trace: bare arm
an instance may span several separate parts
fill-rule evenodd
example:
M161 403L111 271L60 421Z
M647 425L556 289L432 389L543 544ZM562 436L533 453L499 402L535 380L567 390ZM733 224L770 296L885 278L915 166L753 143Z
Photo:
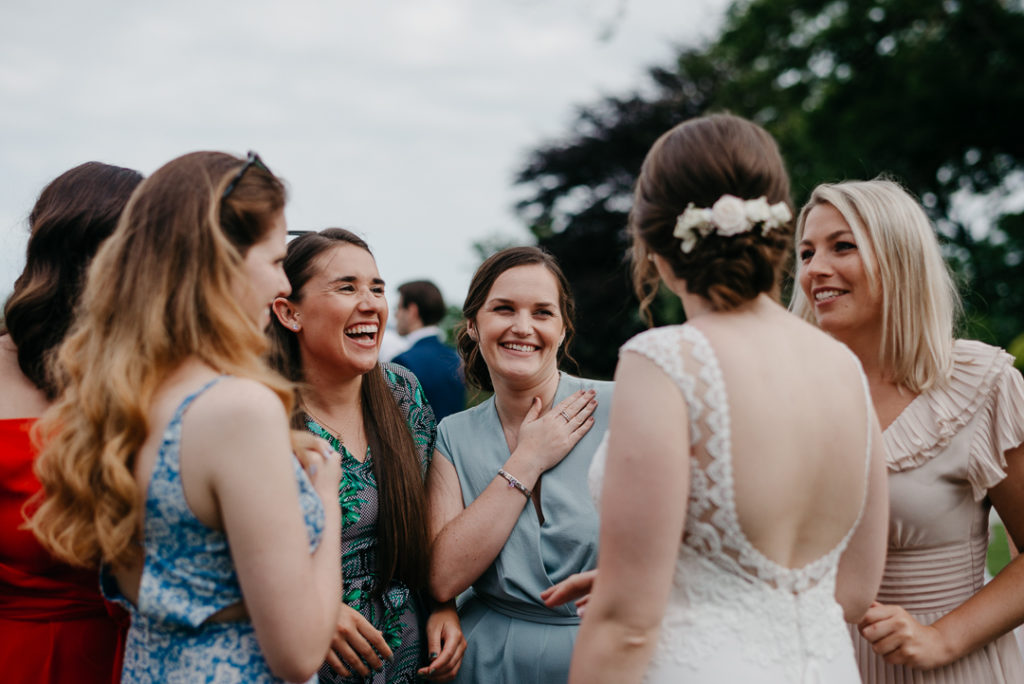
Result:
M428 473L427 484L433 542L430 581L433 597L440 602L449 601L466 589L487 569L501 551L528 501L520 491L509 487L508 482L497 474L486 488L468 507L464 505L457 474L453 465L442 455L436 453ZM592 414L596 404L592 391L576 393L540 416L540 399L536 400L520 428L518 445L502 467L529 489L533 489L542 473L562 460L593 424ZM562 410L571 418L568 422L559 414Z
M689 440L686 405L677 387L650 360L633 353L624 353L618 366L611 415L605 482L601 500L601 524L598 571L573 654L570 682L577 684L639 682L651 656L669 592L684 526L689 489Z
M861 632L873 645L874 651L884 656L887 662L926 669L942 666L959 659L1024 623L1024 593L1019 589L1024 583L1024 557L1018 555L989 583L955 609L931 625L922 625L898 606L874 604L860 625ZM995 487L989 490L989 494L1012 539L1019 543L1024 540L1024 444L1006 452L1007 477Z
M440 602L449 601L466 589L482 574L498 555L515 525L527 501L520 491L508 487L504 479L496 478L468 508L463 508L461 491L454 466L444 457L437 453L431 464L427 479L428 495L434 538L431 563L430 584L433 597ZM533 487L540 472L520 465L511 457L504 466L529 488Z
M319 547L310 555L308 536L302 517L292 462L290 436L284 408L267 387L246 381L231 380L213 403L205 402L205 416L198 417L191 443L201 445L209 471L209 484L230 544L232 558L262 652L274 674L289 681L302 681L314 674L327 651L341 600L340 541L340 509L337 503L337 489L341 474L340 461L332 451L317 464L310 453L303 454L312 482L324 505L325 523Z
M884 569L887 547L889 510L888 483L882 435L872 409L870 417L872 448L868 470L866 499L862 516L839 563L836 587L836 601L843 607L845 621L855 624L862 619L877 595Z

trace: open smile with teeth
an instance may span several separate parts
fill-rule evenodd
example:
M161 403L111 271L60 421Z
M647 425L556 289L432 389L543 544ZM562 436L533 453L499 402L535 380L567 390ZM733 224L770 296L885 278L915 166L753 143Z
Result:
M846 291L835 289L830 289L826 290L822 290L815 293L814 297L816 302L822 302L826 300L833 299L841 295L846 293Z
M357 338L367 340L374 340L379 330L379 325L374 323L375 324L358 324L350 327L345 330L345 335L351 338Z
M529 352L536 351L539 347L530 344L514 343L503 343L500 345L504 348L516 351L523 352Z

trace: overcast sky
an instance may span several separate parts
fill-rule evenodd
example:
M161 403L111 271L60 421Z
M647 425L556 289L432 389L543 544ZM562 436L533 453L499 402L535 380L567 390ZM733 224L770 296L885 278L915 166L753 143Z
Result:
M37 1L4 3L0 18L0 295L4 299L23 265L27 214L44 184L68 168L90 159L135 168L147 175L171 158L196 149L218 149L242 155L252 148L290 185L289 228L349 227L367 237L390 290L407 279L434 278L451 304L460 304L477 261L472 243L496 235L529 244L531 238L511 208L520 195L511 179L532 147L567 134L576 106L646 87L646 67L670 62L678 46L712 35L720 24L726 0L380 0L371 3L334 0L220 2L185 0L168 2Z

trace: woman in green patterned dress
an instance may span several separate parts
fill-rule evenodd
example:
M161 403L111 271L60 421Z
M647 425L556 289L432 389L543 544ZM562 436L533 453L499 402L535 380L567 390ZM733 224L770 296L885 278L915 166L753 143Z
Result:
M425 591L429 560L424 478L436 441L435 418L414 375L403 368L378 361L379 346L388 316L385 286L366 243L350 231L334 228L301 236L290 242L283 265L292 287L292 295L275 300L271 334L275 342L275 364L282 373L299 384L299 404L293 426L327 439L342 455L343 475L339 493L342 516L343 607L335 636L320 673L320 682L341 683L401 684L423 680L448 681L456 675L466 646L452 602L429 609Z

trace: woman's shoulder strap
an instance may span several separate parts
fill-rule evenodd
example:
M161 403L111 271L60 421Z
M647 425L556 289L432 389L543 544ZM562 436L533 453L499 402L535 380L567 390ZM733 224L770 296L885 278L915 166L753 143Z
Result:
M230 376L224 375L220 375L203 384L201 387L187 395L180 403L172 419L171 423L180 422L184 413L193 402L200 396L222 380Z

